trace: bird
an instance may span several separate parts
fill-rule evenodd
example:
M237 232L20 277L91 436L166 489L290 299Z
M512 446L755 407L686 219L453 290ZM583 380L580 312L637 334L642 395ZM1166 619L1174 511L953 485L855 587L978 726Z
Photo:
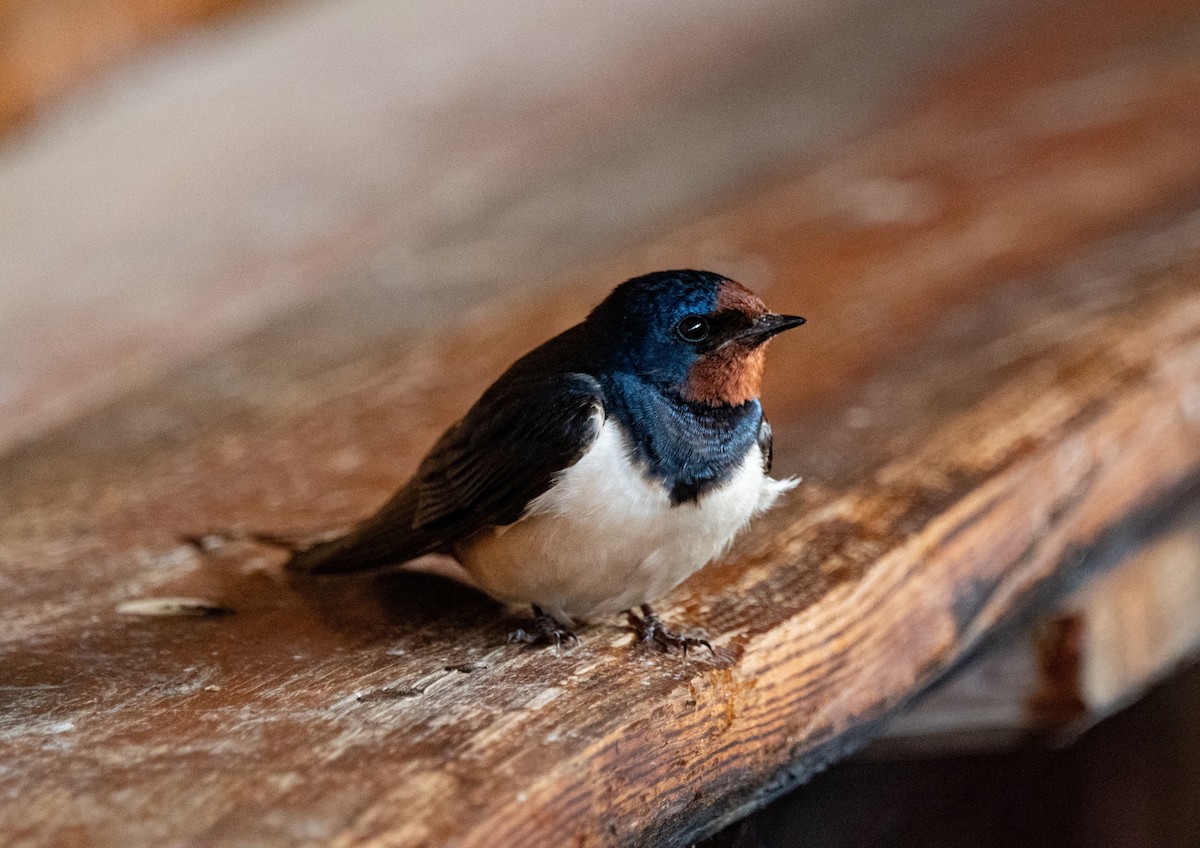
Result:
M452 555L480 589L503 603L532 607L534 628L515 630L509 640L539 645L577 642L574 626L625 612L640 641L684 651L709 642L674 630L659 619L651 604L725 551L750 520L768 509L799 481L772 478L773 437L759 398L767 345L775 335L806 323L800 316L771 313L758 295L728 277L708 271L668 269L623 281L580 322L525 354L487 388L472 407L438 439L409 480L379 510L337 538L294 550L286 568L303 573L348 573L396 565L434 552Z

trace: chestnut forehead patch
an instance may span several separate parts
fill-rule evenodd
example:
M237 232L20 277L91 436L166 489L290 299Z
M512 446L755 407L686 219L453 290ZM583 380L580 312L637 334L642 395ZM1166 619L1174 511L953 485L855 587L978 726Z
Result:
M769 310L759 296L737 282L726 279L721 284L717 292L716 307L717 311L737 311L753 317L767 314Z

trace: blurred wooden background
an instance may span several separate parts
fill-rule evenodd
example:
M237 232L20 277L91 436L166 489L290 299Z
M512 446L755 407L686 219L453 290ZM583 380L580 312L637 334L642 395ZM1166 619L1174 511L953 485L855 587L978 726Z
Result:
M21 123L35 119L51 102L96 79L123 60L136 55L139 51L189 31L192 27L259 4L242 0L58 0L41 0L35 3L7 0L0 4L0 128L10 130Z
M1200 7L1184 0L693 2L577 4L388 2L56 2L0 5L0 569L7 614L0 632L0 834L7 845L516 845L569 837L579 844L685 844L749 812L844 754L913 758L1071 736L1128 703L1194 653L1200 636L1200 558L1194 509L1200 443ZM576 320L617 281L650 268L682 265L725 271L812 324L774 347L766 394L783 472L803 474L806 485L730 555L670 596L665 607L719 645L712 662L637 654L618 622L599 624L570 654L524 653L499 644L513 620L478 595L437 580L403 575L307 585L282 580L274 553L236 544L200 552L183 540L218 526L305 532L362 516L401 482L429 443L515 355ZM163 595L197 597L233 611L217 618L153 618L122 613Z

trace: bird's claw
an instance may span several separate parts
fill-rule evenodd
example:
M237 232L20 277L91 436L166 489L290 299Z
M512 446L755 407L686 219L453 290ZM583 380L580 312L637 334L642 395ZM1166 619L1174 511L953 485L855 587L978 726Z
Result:
M534 610L535 615L533 632L519 628L508 634L507 640L509 644L524 644L532 646L541 645L554 645L556 650L561 651L563 644L573 645L578 643L578 638L574 632L562 626L551 616L535 605Z
M640 606L641 616L631 610L627 612L627 620L636 633L638 643L654 643L663 651L678 649L686 657L690 648L704 647L715 657L715 650L706 639L685 635L666 627L647 603Z

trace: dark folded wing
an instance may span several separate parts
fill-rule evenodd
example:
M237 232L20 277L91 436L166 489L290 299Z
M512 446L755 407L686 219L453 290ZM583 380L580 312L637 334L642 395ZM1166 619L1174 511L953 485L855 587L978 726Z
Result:
M288 567L311 572L357 571L403 561L446 548L484 528L509 524L519 519L529 502L548 490L556 474L579 460L598 436L604 413L600 386L594 378L580 373L537 378L522 377L492 387L462 420L446 431L423 461L414 477L381 509L346 536L297 554Z

